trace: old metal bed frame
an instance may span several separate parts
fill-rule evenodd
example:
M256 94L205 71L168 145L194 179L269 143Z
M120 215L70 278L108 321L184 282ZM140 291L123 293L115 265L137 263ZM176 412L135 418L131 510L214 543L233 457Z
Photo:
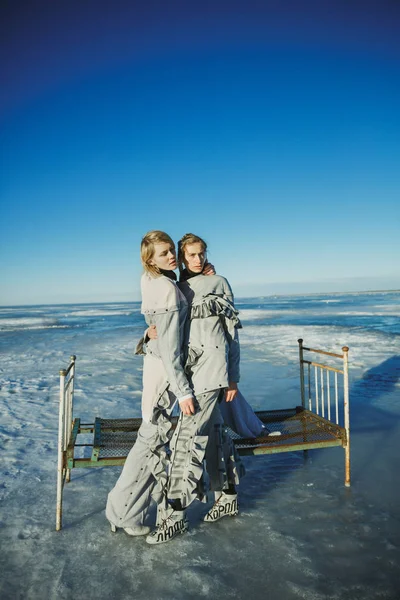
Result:
M349 410L348 347L344 346L341 354L305 347L299 338L300 386L301 406L276 410L256 411L258 416L270 432L280 431L281 435L270 435L266 433L256 438L243 439L228 428L230 434L240 455L257 455L342 446L345 452L345 486L350 486L350 435ZM135 442L141 422L141 418L121 419L103 419L97 416L93 423L82 423L80 417L73 417L73 409L76 357L72 355L67 369L60 370L60 401L59 414L56 530L62 529L62 504L64 484L70 482L72 468L102 467L106 466L123 465L130 450ZM341 367L305 359L304 351L308 353L316 353L330 358L325 360L341 359ZM90 456L78 458L75 454L76 449L82 447L91 449ZM79 443L79 435L90 436L90 442ZM173 427L176 423L178 417L173 417Z

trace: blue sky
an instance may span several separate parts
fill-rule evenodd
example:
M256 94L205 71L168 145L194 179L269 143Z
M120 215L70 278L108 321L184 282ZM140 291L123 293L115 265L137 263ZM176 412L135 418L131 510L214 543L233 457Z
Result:
M165 229L174 239L191 230L209 242L211 262L230 280L238 297L265 294L400 288L400 5L391 1L261 2L150 2L3 2L0 18L1 81L5 82L0 101L2 161L0 188L1 305L139 299L139 248L141 236L150 229Z

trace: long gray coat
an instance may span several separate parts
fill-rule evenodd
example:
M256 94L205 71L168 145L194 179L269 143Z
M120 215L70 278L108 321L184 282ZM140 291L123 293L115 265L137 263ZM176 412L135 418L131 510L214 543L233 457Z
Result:
M173 281L164 276L154 278L144 273L141 281L142 293L142 312L148 325L153 324L157 325L158 339L149 341L143 367L142 423L138 433L137 440L127 457L123 470L115 486L108 495L106 515L110 523L118 527L135 527L142 524L148 509L151 495L158 504L166 502L167 467L168 459L165 446L169 439L169 433L171 428L170 413L176 399L193 394L182 366L181 351L187 312L187 302Z

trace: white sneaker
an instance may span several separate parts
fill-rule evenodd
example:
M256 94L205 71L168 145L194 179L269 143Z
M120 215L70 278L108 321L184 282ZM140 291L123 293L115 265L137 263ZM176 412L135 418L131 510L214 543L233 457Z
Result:
M164 543L171 540L179 534L186 532L189 524L186 518L186 511L175 511L171 509L166 512L154 531L149 534L146 538L146 542L153 545L156 544Z
M225 516L236 516L238 512L237 494L227 494L221 491L219 497L217 497L218 491L216 497L214 504L210 510L205 516L203 520L206 522L214 522Z

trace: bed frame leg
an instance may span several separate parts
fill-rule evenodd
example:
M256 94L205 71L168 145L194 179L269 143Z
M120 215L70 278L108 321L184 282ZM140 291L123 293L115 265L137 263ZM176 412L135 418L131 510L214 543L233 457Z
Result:
M62 498L65 472L64 467L64 446L65 414L65 380L67 373L65 369L59 371L60 377L60 392L59 415L58 446L57 484L56 518L56 532L62 529Z
M350 487L351 483L350 482L350 447L348 442L344 448L345 452L345 485L346 487Z
M348 363L348 357L349 349L346 345L342 347L343 355L343 374L344 396L344 425L346 432L345 458L345 486L350 488L350 430L349 407L349 386Z
M56 531L60 531L62 528L62 485L63 487L62 477L58 476L57 489L57 495L56 516Z

